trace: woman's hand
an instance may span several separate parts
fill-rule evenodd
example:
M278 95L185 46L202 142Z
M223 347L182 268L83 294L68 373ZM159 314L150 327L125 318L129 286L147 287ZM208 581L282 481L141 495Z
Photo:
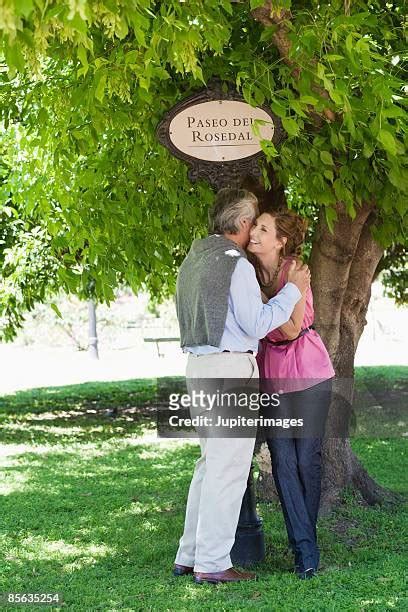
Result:
M288 282L291 282L296 285L301 293L305 295L310 285L311 276L309 268L306 264L301 264L300 262L292 261L289 268L287 278Z

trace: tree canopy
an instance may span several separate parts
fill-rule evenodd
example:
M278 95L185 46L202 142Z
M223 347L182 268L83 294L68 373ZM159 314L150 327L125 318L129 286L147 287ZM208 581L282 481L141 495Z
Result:
M375 209L374 237L392 253L397 247L398 259L389 258L391 279L397 279L400 302L406 294L401 271L405 259L408 181L406 75L407 69L405 1L333 1L329 3L252 0L238 3L227 0L200 0L157 2L149 0L50 0L1 0L0 43L3 60L0 75L0 194L1 262L4 276L0 282L0 336L11 339L22 318L22 312L57 286L81 295L91 291L98 299L109 301L117 284L127 282L135 291L145 287L156 297L173 293L177 268L193 238L206 232L206 210L213 197L209 185L189 182L186 164L172 157L155 137L155 129L167 110L214 77L234 83L247 102L254 105L267 104L281 119L288 136L278 150L269 142L262 143L266 159L287 191L291 206L315 219L323 209L328 225L335 232L339 200L352 219L367 201ZM396 276L391 270L397 260Z

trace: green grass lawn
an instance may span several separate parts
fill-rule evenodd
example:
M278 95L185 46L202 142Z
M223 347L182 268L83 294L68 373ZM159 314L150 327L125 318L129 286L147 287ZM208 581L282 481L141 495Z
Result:
M322 569L318 579L302 582L288 572L293 562L287 552L283 519L278 506L261 504L259 510L264 522L268 553L265 561L258 569L259 580L255 583L197 587L189 577L173 578L171 569L183 523L186 498L194 462L199 454L197 444L184 441L157 440L148 407L153 403L154 382L146 380L111 383L93 383L77 386L22 392L0 398L1 449L0 566L0 592L62 592L65 602L61 609L78 610L262 610L266 611L407 610L408 602L404 581L407 557L407 517L404 505L388 508L364 508L346 494L344 505L331 516L319 522L319 535L322 553ZM383 439L360 438L353 440L354 448L370 472L381 484L401 493L407 492L404 437ZM364 368L357 372L357 381L375 380L397 385L408 376L408 369ZM120 417L111 420L102 409L121 407Z

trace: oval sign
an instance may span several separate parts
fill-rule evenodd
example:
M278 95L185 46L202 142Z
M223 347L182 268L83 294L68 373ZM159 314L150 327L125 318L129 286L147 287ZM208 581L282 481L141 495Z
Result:
M217 100L196 104L184 109L173 117L169 126L169 138L174 147L187 156L206 161L219 162L238 160L253 156L261 151L260 139L272 140L275 132L275 127L272 117L262 108L253 107L243 101L225 100ZM258 135L254 134L254 125L256 131Z

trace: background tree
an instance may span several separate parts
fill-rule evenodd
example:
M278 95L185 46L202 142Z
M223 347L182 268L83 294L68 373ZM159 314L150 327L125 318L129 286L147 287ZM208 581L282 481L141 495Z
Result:
M208 185L189 183L185 167L155 141L155 127L169 107L215 76L234 83L250 104L268 104L280 118L289 136L277 152L272 143L262 143L266 157L262 186L251 176L243 181L257 192L263 205L289 205L313 220L311 262L318 328L327 345L339 377L352 379L354 355L364 325L372 281L380 266L389 263L393 253L400 252L399 266L404 260L408 181L407 159L406 64L406 27L404 1L305 2L284 0L232 3L228 0L151 2L123 0L120 4L81 0L3 2L0 20L1 43L5 60L0 92L1 121L13 137L9 141L10 170L2 192L26 220L39 219L47 233L50 258L57 263L57 283L68 291L81 292L89 283L91 271L97 299L109 301L118 282L126 282L136 291L144 287L157 297L173 293L176 271L193 237L205 233L205 213L212 196ZM353 485L369 503L380 502L385 493L371 480L352 453L348 440L330 440L326 446L325 503L332 504L346 485ZM404 301L406 283L397 270L399 296Z

